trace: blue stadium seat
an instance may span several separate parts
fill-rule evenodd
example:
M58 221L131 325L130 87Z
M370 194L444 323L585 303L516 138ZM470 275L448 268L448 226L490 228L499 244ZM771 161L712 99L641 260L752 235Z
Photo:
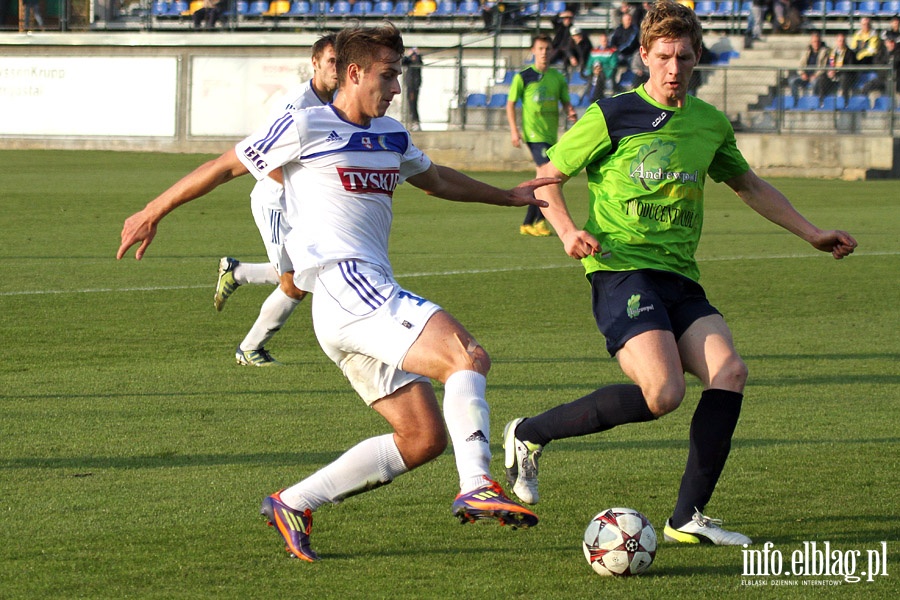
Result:
M306 0L296 0L292 3L291 8L287 14L290 16L305 16L310 14L311 10L310 3Z
M488 108L500 108L506 106L507 97L507 93L498 93L492 94L487 103Z
M175 0L169 5L169 9L167 15L170 16L180 16L184 12L188 10L189 6L188 2L185 0Z
M472 93L467 96L466 102L466 106L471 108L475 108L484 107L487 105L487 98L486 94L482 93Z
M588 83L584 76L578 71L573 71L570 75L569 85L583 85Z
M858 16L877 16L881 7L881 3L876 0L867 0L858 2L855 13Z
M389 0L381 0L374 4L370 15L381 16L386 16L392 14L394 11L394 7L393 3Z
M151 6L151 15L156 16L160 16L167 15L169 8L168 3L162 0L154 0Z
M732 59L740 58L740 52L733 50L726 50L719 53L718 54L713 64L720 65L725 65L729 64Z
M531 16L535 15L539 12L541 12L541 7L540 2L532 2L524 5L520 13L525 16Z
M832 10L828 11L829 15L848 16L853 12L854 4L852 0L839 0L833 4L835 5Z
M549 0L542 5L542 13L548 15L557 15L567 9L565 0Z
M748 0L745 0L741 5L739 13L740 17L748 17L751 12L751 6L752 2Z
M844 109L845 103L843 96L826 96L823 100L822 104L817 108L824 111L831 111L840 110Z
M900 14L900 0L891 0L882 3L879 9L878 16L885 17L890 17L897 14Z
M868 83L873 80L878 76L876 72L862 72L857 75L856 80L853 86L855 90L860 90Z
M341 16L345 16L351 14L352 10L352 6L348 0L336 0L331 6L329 13L332 15Z
M852 96L847 103L845 110L850 111L862 112L863 111L868 111L870 108L869 100L867 96Z
M798 99L797 100L793 107L794 110L801 110L805 111L814 110L818 109L819 105L819 98L813 94L809 96L803 96Z
M633 71L629 70L622 73L619 79L618 85L623 89L629 89L634 86L635 76Z
M878 112L884 112L890 110L890 98L887 96L880 96L875 99L871 110Z
M511 85L512 81L514 77L518 71L514 70L506 70L502 79L496 82L499 84L506 85Z
M739 3L729 0L719 2L716 9L715 14L719 16L730 16L739 10Z
M780 104L782 109L787 110L794 109L796 103L796 99L792 96L789 95L785 96L773 98L769 105L764 110L777 110Z
M245 16L252 17L259 17L269 9L269 0L255 0L249 3L247 12Z
M394 5L394 9L393 14L396 16L403 16L407 15L411 12L412 8L412 4L411 0L397 0Z
M454 16L456 12L456 2L453 0L439 0L435 11L431 13L431 16L444 16L442 17Z
M481 14L481 6L477 0L462 0L457 7L458 14L465 16L473 16Z
M813 16L827 14L833 11L833 2L829 0L815 0L804 12L804 14Z
M373 3L369 0L357 0L352 6L352 11L351 11L354 16L365 16L371 13L373 8Z
M703 17L710 16L715 13L717 7L717 3L713 0L702 0L695 3L695 12L698 16Z

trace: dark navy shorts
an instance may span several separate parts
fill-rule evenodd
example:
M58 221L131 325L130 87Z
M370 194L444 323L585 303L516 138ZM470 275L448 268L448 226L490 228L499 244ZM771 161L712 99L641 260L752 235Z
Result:
M613 356L632 338L647 331L664 330L673 332L676 340L699 318L721 313L709 303L702 287L692 280L674 273L647 269L634 271L616 272L598 271L591 274L593 313L599 329L606 339L607 351Z
M528 142L527 144L531 152L534 161L537 166L541 166L549 162L549 159L547 155L547 151L552 145L552 144L540 142Z

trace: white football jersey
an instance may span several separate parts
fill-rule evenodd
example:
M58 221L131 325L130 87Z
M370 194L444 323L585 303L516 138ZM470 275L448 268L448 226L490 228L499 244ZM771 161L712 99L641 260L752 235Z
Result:
M318 97L312 85L311 79L290 89L283 97L284 102L279 103L269 116L269 120L273 120L288 111L326 105L327 102ZM269 182L259 182L251 192L251 198L254 202L267 209L284 212L286 211L284 191L282 187L273 180Z
M345 259L355 259L379 265L392 275L388 254L388 242L392 220L392 196L395 188L408 177L424 172L431 166L431 160L414 145L408 132L399 122L389 117L376 118L366 127L343 121L330 105L285 113L239 143L236 148L237 156L257 179L262 179L273 169L284 167L288 222L294 227L287 238L286 246L296 272L295 281L300 288L311 292L318 267Z

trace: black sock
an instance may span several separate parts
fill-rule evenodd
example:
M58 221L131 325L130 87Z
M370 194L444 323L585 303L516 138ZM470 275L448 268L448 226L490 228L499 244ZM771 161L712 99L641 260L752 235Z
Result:
M619 425L627 423L649 421L655 418L648 407L639 386L631 384L617 384L601 388L581 398L566 404L560 405L528 419L519 424L516 430L516 437L523 441L527 441L543 446L553 440L585 435L607 430Z
M523 225L532 225L543 218L543 216L540 210L537 206L533 205L529 205L526 212L526 216Z
M719 389L708 389L703 392L691 422L689 455L682 480L676 505L672 518L672 524L677 528L689 523L696 509L703 511L711 497L729 455L732 437L740 414L743 394Z

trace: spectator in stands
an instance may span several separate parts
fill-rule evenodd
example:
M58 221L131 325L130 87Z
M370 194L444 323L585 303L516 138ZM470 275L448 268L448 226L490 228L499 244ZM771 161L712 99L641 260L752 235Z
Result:
M750 12L748 20L746 35L750 40L760 40L762 35L762 27L767 11L771 4L771 0L751 0Z
M572 53L572 43L571 28L573 25L574 15L571 10L565 10L550 19L554 32L551 42L551 52L549 58L550 64L563 63L568 63L568 58Z
M648 10L652 7L653 2L631 2L623 0L615 10L612 16L612 22L613 26L617 26L621 24L621 15L627 13L631 14L633 23L639 30L641 21Z
M24 27L27 31L31 29L31 20L34 19L35 24L39 30L43 30L44 22L42 15L40 11L39 0L23 0L24 8Z
M577 26L570 27L572 41L568 63L572 70L585 75L587 63L590 58L592 48L592 44L587 34Z
M417 48L413 47L401 61L403 67L405 67L403 81L403 85L409 111L410 131L420 131L420 119L418 109L418 105L419 93L422 81L422 70L423 62Z
M859 29L851 38L848 44L855 54L857 64L872 64L876 56L881 51L882 41L877 32L871 28L871 19L867 17L860 18L860 25Z
M610 91L615 80L618 64L618 56L616 50L610 47L608 35L602 32L598 36L598 44L592 49L588 63L587 70L590 74L590 86L591 102L604 97L608 87Z
M494 0L481 0L481 13L484 24L485 31L498 30L507 25L520 25L524 17L522 9L523 5L517 1L513 2L509 2Z
M203 0L203 6L193 13L193 27L196 29L203 27L207 29L211 29L215 28L217 22L222 19L222 2L219 0Z
M820 107L824 104L824 97L837 92L847 101L856 78L856 73L840 71L840 68L856 64L855 52L847 46L846 34L838 33L835 38L834 47L830 50L825 75L816 79L815 92L819 98Z
M889 29L885 30L882 34L883 40L893 39L895 42L900 41L900 16L894 16L890 21Z
M577 116L571 103L566 79L560 72L550 66L551 40L547 34L539 34L533 38L531 50L535 63L514 76L507 96L506 113L513 147L518 148L525 141L538 168L548 161L547 150L557 141L559 128L559 104L566 112L568 120L574 122ZM539 208L535 205L534 210L529 209L520 228L520 234L538 237L544 237L552 235ZM522 129L520 133L516 111L516 102L522 101Z
M885 38L880 50L873 59L873 65L886 66L891 66L893 69L895 79L898 74L898 60L900 56L897 51L897 42L892 38ZM887 93L888 73L884 70L877 70L873 78L865 83L861 89L861 93L865 95L880 93Z
M585 93L588 97L591 104L606 96L606 83L608 80L604 72L603 65L599 61L591 62L590 73L588 80L589 85Z
M630 66L631 80L628 86L621 86L626 89L633 89L647 82L649 78L649 70L640 55L640 52L634 52Z
M619 80L630 71L631 61L639 46L639 30L633 25L633 18L630 13L622 13L622 23L615 29L610 37L610 46L616 50L618 54L620 71Z
M814 30L810 35L810 41L801 58L799 70L789 80L791 95L796 98L815 89L816 81L824 74L828 61L830 49L823 43L821 33Z
M804 4L804 0L773 0L772 5L772 9L774 21L773 27L778 31L785 33L795 33L799 31L802 24L802 12Z

